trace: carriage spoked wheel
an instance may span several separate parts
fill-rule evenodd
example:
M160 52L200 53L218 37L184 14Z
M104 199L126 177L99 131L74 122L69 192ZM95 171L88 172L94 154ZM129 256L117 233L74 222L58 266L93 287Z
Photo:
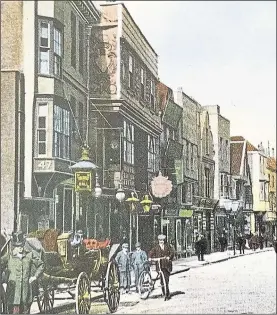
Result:
M140 298L144 300L148 298L149 296L149 295L153 289L153 280L152 280L150 272L146 271L143 271L140 275L138 282L138 291Z
M37 298L37 302L40 312L40 313L45 314L52 313L52 312L54 305L54 290L52 287L45 285L39 289L39 292Z
M119 305L120 297L120 288L118 271L117 266L114 261L113 263L111 260L108 264L107 268L105 281L104 296L105 302L106 302L111 313L113 313L117 311Z
M91 306L91 288L90 281L86 273L82 272L83 273L80 273L77 279L76 288L75 300L76 304L76 314L89 314L89 313Z

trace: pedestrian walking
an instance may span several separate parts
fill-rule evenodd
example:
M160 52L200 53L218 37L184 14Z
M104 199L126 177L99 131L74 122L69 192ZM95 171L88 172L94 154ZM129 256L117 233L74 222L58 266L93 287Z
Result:
M258 235L256 231L255 233L251 238L251 239L252 248L255 252L258 247L259 244Z
M264 238L262 234L260 234L258 238L259 244L260 249L262 250L264 246Z
M240 254L244 253L246 243L246 239L245 238L242 234L241 232L237 238L237 242L239 247Z
M147 260L147 255L145 251L141 249L141 244L142 243L138 242L135 244L136 250L133 252L132 257L132 265L134 269L135 276L135 280L136 292L138 292L138 283L139 277L144 268L144 264Z
M119 269L120 277L120 284L121 294L128 293L129 293L130 290L131 278L130 270L131 272L131 263L129 254L128 249L128 244L123 242L122 247L122 251L118 252L115 258L117 264Z
M167 291L165 293L164 291L164 287L163 280L161 277L161 284L163 293L165 296L165 300L169 300L170 298L169 283L170 274L172 270L172 262L174 255L174 251L170 245L166 243L165 242L166 236L162 234L158 235L158 245L156 245L150 250L149 255L149 260L151 260L151 258L159 258L166 257L160 261L161 271L163 272L165 279Z
M195 244L195 252L198 257L198 261L202 260L201 259L201 250L200 246L201 244L200 239L201 241L201 235L198 233L196 233Z
M6 253L1 259L1 267L7 267L7 289L6 287L7 303L8 309L10 314L29 314L31 305L33 300L32 290L32 286L35 282L42 274L44 270L44 264L40 257L32 252L26 249L24 236L22 232L12 233L12 241L11 239L12 248L10 253Z
M225 252L224 251L227 247L227 239L223 233L222 233L220 237L219 236L220 250L221 252Z
M207 252L207 249L208 245L206 237L202 234L201 233L199 242L200 252L200 260L203 261L204 261L204 256Z

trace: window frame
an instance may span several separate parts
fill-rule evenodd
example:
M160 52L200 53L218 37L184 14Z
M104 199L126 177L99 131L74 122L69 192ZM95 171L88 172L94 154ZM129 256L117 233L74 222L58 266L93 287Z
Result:
M155 172L156 168L155 169L156 161L156 142L154 137L150 135L148 135L148 170L152 172Z
M124 120L123 125L123 160L124 162L129 164L130 165L134 165L134 125Z
M52 20L48 20L44 18L38 19L38 26L39 30L38 35L38 56L37 60L38 64L38 69L37 74L40 76L48 76L61 78L62 76L63 57L64 51L64 31L62 25L58 22ZM42 24L48 24L48 45L42 46L41 43L41 37L42 29L41 31ZM57 34L59 34L58 41L57 40ZM46 64L43 66L42 66L44 62ZM57 42L58 44L58 51L57 48Z
M131 89L133 89L134 85L134 59L132 55L130 53L128 60L128 87Z
M145 98L145 70L142 66L141 68L140 75L141 75L140 84L140 96L143 101Z
M48 116L48 106L49 106L47 102L39 102L38 104L37 123L37 156L40 157L45 157L47 154L47 134ZM45 116L41 116L40 113L40 106L45 106L46 108L46 114ZM40 125L39 121L41 117L44 117L45 119L45 127L40 127ZM39 137L40 132L41 132L44 131L45 135L45 140L40 140ZM40 153L40 144L43 143L44 143L45 147L44 153Z
M70 118L70 111L58 105L54 104L53 109L53 157L58 158L67 159L65 160L70 160L71 147L71 143L70 126L71 125Z

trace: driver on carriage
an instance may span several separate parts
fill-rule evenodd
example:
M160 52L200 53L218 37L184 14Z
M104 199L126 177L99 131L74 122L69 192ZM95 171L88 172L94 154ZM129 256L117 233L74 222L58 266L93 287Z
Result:
M44 264L40 257L27 249L25 245L25 239L22 232L14 232L11 241L12 248L10 253L7 252L1 259L1 267L7 266L7 286L6 290L8 310L10 314L29 314L31 305L33 300L32 291L32 283L44 272Z
M165 242L165 241L166 236L162 234L159 235L158 236L158 245L155 246L150 250L149 255L149 259L151 262L151 258L165 258L160 261L161 265L161 270L163 273L165 278L166 286L166 292L164 292L163 283L162 277L161 280L161 284L163 292L163 293L166 297L166 301L170 299L169 284L169 280L170 274L172 270L172 261L174 256L174 252L171 246L166 243Z

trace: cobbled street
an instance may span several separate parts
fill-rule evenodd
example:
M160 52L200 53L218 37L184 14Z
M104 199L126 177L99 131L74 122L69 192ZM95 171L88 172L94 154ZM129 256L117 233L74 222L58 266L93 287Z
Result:
M160 313L167 314L174 313L203 314L207 313L218 314L228 313L233 314L276 314L276 253L272 251L254 255L246 256L224 262L193 269L183 274L178 274L171 277L170 289L173 296L169 301L164 302L162 298L156 298L159 292L155 292L145 301L140 301L140 303L132 307L120 307L117 313L126 314L136 313L151 314Z

